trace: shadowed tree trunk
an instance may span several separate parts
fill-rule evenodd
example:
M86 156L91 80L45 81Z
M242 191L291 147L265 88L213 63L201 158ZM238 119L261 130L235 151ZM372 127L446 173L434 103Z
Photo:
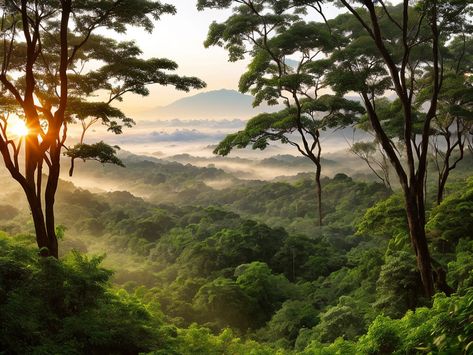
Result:
M321 175L321 165L319 164L318 163L315 175L316 193L317 204L318 218L318 223L320 227L323 225L323 219L322 200L322 196Z
M425 293L428 297L434 294L434 283L432 265L425 231L423 218L419 213L421 210L418 205L417 201L417 197L415 193L406 195L405 194L407 218L409 227L410 240L416 256L417 265L421 278Z

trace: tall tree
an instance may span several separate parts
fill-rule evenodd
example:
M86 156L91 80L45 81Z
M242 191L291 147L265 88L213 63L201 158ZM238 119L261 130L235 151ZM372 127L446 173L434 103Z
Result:
M337 67L333 82L336 91L342 93L354 91L361 95L372 127L385 152L398 176L403 193L408 221L410 237L416 255L417 263L426 295L430 297L434 292L434 278L425 230L426 217L425 194L425 186L429 146L432 123L437 114L439 97L444 77L442 51L448 41L463 32L469 21L467 16L472 7L465 1L417 1L413 7L407 0L396 6L389 6L383 1L362 0L355 5L345 0L339 0L349 14L340 15L332 22L332 30L346 34L349 40L334 52ZM390 92L394 92L401 105L402 125L405 150L402 157L383 125L376 107L376 98ZM430 94L424 98L422 104L427 107L422 122L421 134L415 134L414 101L420 90L418 81L428 73L430 74Z
M93 2L85 0L4 0L1 6L1 42L0 46L1 64L0 81L1 85L2 117L0 121L0 148L5 164L11 175L21 186L28 200L34 222L37 243L42 255L58 257L58 248L54 216L54 206L61 165L61 156L66 144L68 126L75 121L100 120L112 132L121 133L123 127L132 125L133 121L113 106L113 102L122 100L124 94L131 92L140 95L148 95L148 84L172 85L181 90L204 87L204 83L195 77L180 77L169 72L177 70L177 64L167 59L152 58L146 60L140 58L141 51L134 42L119 42L103 35L96 34L100 29L123 34L131 24L151 32L156 21L164 14L174 14L174 6L151 0L98 0ZM103 143L87 146L82 143L69 151L71 158L96 159L106 162L118 162L113 148ZM7 125L16 116L25 121L27 129L23 137L12 137ZM92 94L109 92L109 98L103 102L89 101ZM43 180L43 168L47 168L46 184ZM20 159L24 159L24 168L20 163Z
M344 127L351 124L364 110L360 104L336 95L324 94L326 86L324 73L331 63L324 58L326 54L334 49L334 42L328 28L323 23L305 22L293 11L274 1L242 1L240 7L234 9L233 14L223 23L212 23L205 46L215 45L226 46L231 61L242 59L247 53L252 59L247 71L240 79L239 88L242 93L250 92L255 97L254 106L265 102L271 105L283 104L284 108L278 112L261 114L250 120L244 130L227 136L215 149L215 153L226 156L234 147L243 148L251 144L254 149L265 149L271 141L276 141L294 146L300 154L308 158L315 166L315 181L316 185L319 226L323 224L321 173L322 169L322 154L321 132L325 130ZM215 6L214 2L200 1L199 8ZM231 2L225 2L216 6L228 7Z
M431 296L434 292L434 279L425 229L426 216L425 191L428 152L433 121L437 114L439 97L444 78L443 63L443 50L451 40L471 30L471 4L466 1L417 1L412 7L407 0L396 6L391 6L382 1L364 0L356 3L340 0L340 5L349 12L325 23L331 32L335 49L330 57L334 64L329 77L332 88L339 94L359 92L365 106L370 123L375 134L398 177L403 192L411 240L426 295ZM306 0L274 0L270 1L256 0L200 0L199 7L227 7L234 3L240 4L236 11L246 8L257 9L275 9L276 15L294 8L293 14L314 10L320 13L322 1ZM397 98L401 120L401 136L405 146L401 151L390 136L376 105L376 100L385 95L394 93ZM422 103L414 102L422 88L419 82L428 75L429 79L430 94L425 97ZM243 40L226 45L233 55L240 56L244 53ZM417 130L419 122L416 118L416 104L427 108L422 116L419 135ZM253 22L243 21L238 25L237 17L232 23L240 29ZM216 32L224 36L226 27L213 25ZM270 11L264 10L264 14L269 15Z

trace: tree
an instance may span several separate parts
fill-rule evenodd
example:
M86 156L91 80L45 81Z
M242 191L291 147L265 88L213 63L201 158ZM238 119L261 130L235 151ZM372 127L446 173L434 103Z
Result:
M377 138L372 126L368 115L366 113L359 121L356 126L374 138L372 142L359 141L353 144L351 151L361 159L366 162L372 171L387 187L391 189L390 178L391 165L381 143ZM396 150L401 158L406 151L406 145L404 137L404 122L402 110L402 105L399 99L392 100L385 97L374 98L373 105L380 120L381 125L389 138L395 144ZM422 109L416 106L412 112L412 128L411 137L414 141L422 132L423 120ZM374 169L375 164L381 171L379 172ZM331 78L336 81L336 76Z
M318 321L318 313L311 304L303 301L295 300L289 300L283 303L282 307L278 310L267 324L266 327L266 331L268 340L274 341L284 337L293 345L301 329L307 328L309 329L316 325Z
M407 310L416 308L419 304L419 296L422 292L421 284L419 274L415 266L414 255L405 251L390 251L385 256L385 262L381 269L376 288L376 301L375 306L387 316L399 318L403 316Z
M295 282L299 279L314 280L321 276L327 276L332 272L337 270L343 265L344 261L343 257L338 253L336 249L327 243L320 239L315 239L307 237L303 235L297 236L290 235L285 239L283 244L274 256L274 265L273 269L277 272L282 272L291 282Z
M157 349L171 354L174 338L165 325L162 313L157 308L156 302L143 303L122 289L112 288L110 284L111 271L104 269L101 264L102 257L89 258L76 252L71 253L61 260L52 258L40 259L31 240L26 236L11 237L0 234L0 284L2 295L0 306L0 317L2 324L0 339L2 351L12 353L131 353L150 352Z
M379 143L375 140L370 142L362 141L353 143L350 148L350 151L362 160L367 164L369 168L376 176L387 188L391 190L390 173L389 168L389 164L386 156L382 150L382 147L380 150ZM377 155L378 151L380 156L379 158Z
M283 302L291 298L295 298L296 292L294 285L289 282L284 275L275 275L266 263L256 261L251 263L238 266L235 270L236 282L239 286L250 298L254 299L257 306L255 311L252 316L253 322L257 327L261 326L270 319L275 310L280 308Z
M336 338L341 337L348 340L353 340L365 330L366 326L361 307L356 300L349 296L341 296L337 304L337 305L327 308L324 313L320 314L320 323L313 328L313 331L322 343L327 343L333 342Z
M0 148L5 164L11 175L21 186L29 203L35 227L37 243L42 255L58 257L58 248L55 227L54 206L61 165L61 156L66 144L68 126L77 121L82 123L84 132L95 122L100 121L112 132L121 133L123 128L133 125L133 120L112 106L113 102L122 100L126 92L144 96L149 93L146 86L150 84L172 85L181 90L204 87L204 83L195 77L182 77L169 73L177 69L177 64L167 59L153 58L145 60L140 58L141 51L134 42L119 42L96 32L101 28L120 34L126 32L128 23L152 32L155 20L164 14L174 14L174 6L151 0L102 0L94 1L50 0L46 1L4 0L1 9L1 81ZM104 144L85 145L82 138L79 144L66 152L73 159L97 159L103 162L118 163L114 148ZM23 130L21 137L13 137L7 126L16 116L24 121L27 131ZM109 93L105 101L89 101L90 96L99 93ZM44 185L43 168L47 168L47 177ZM20 159L24 159L24 170L20 165Z
M472 50L473 38L470 34L463 34L454 39L444 50L443 72L444 71L442 87L438 99L439 110L433 121L433 130L432 145L434 157L434 163L438 173L437 182L437 193L436 200L438 205L442 202L446 185L450 172L454 170L464 157L466 147L468 143L468 136L473 128L473 82L471 75L473 68L473 54ZM424 92L420 93L418 101L422 102L425 95L431 93L428 85Z
M195 296L193 301L194 307L202 312L202 316L204 320L215 320L220 328L227 326L233 326L245 331L251 323L250 320L251 311L253 308L253 300L233 281L223 277L219 277L201 287Z
M333 49L329 58L332 64L325 76L325 81L339 96L354 91L360 94L373 130L398 177L403 194L411 242L416 255L417 264L427 297L433 296L434 290L433 275L425 228L426 218L425 191L429 146L432 124L438 110L438 104L444 76L443 65L443 50L449 42L458 36L471 31L471 20L468 16L472 7L467 1L419 1L412 7L407 0L396 6L386 5L384 1L364 0L353 5L347 0L340 0L340 5L349 12L329 21L323 18L331 35ZM242 33L250 40L255 33L264 38L269 29L275 28L275 22L284 12L293 9L291 16L314 10L320 15L322 1L312 0L282 0L262 1L242 0L234 2L241 6L234 11L259 13L263 26L263 31L256 28ZM399 105L402 126L401 135L405 149L400 151L384 126L376 105L376 100L394 92ZM235 15L227 21L228 26L214 24L209 34L221 39L217 44L223 44L226 38L243 29L253 26L258 21ZM238 37L233 41L226 44L232 58L240 58L245 52L245 38ZM229 7L234 1L222 0L200 0L198 7ZM430 93L420 102L414 102L423 88L419 81L429 76ZM421 119L420 134L416 133L416 112L419 104L426 107ZM253 42L257 45L267 44L262 40ZM309 41L313 38L308 35L305 40Z
M395 7L388 6L382 1L361 1L358 6L352 6L349 1L340 0L349 13L338 16L331 24L332 31L346 34L347 38L332 55L336 65L332 73L332 86L338 93L358 92L362 97L371 126L396 172L403 192L411 242L417 258L417 263L426 295L430 297L434 292L433 274L425 230L426 217L425 196L425 185L427 169L427 162L432 122L437 113L439 97L444 76L441 53L447 42L467 30L469 23L467 14L472 9L468 2L420 1L412 8L407 0ZM393 91L400 103L402 116L402 134L406 149L402 157L383 125L376 107L376 98ZM421 134L415 134L415 109L414 100L420 90L418 80L429 74L430 94L425 97L422 104L427 106L422 122Z
M327 129L342 128L351 124L364 110L360 104L336 95L323 94L326 84L324 78L324 74L330 62L324 59L324 54L334 49L334 42L331 38L330 32L324 24L304 21L297 14L287 10L276 1L235 1L241 4L224 23L213 23L210 27L208 37L205 43L207 47L212 45L225 46L229 53L230 61L242 60L247 53L252 59L246 72L240 77L239 90L244 93L249 92L255 96L254 107L266 102L270 105L284 104L284 108L277 112L260 114L249 121L245 129L237 133L228 135L217 147L213 153L225 156L234 148L244 148L251 144L254 149L265 149L270 143L275 141L294 146L300 154L310 159L315 166L315 174L319 225L322 226L323 214L322 210L321 163L322 144L321 133ZM218 2L201 0L198 8L211 7L228 7L232 2Z
M473 127L467 135L467 140L468 148L471 154L473 155Z
M466 189L460 191L445 198L440 205L436 206L431 212L429 220L426 227L433 240L433 245L437 252L444 255L454 253L455 248L462 239L467 240L473 240L473 220L471 217L473 213L473 179L468 179Z

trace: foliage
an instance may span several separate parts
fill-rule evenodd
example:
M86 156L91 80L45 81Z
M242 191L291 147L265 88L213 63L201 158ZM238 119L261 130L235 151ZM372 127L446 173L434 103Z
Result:
M179 329L177 343L176 353L184 355L216 355L220 354L251 355L282 355L285 353L280 349L276 349L268 345L249 340L244 340L238 337L229 329L224 329L219 335L213 335L207 328L203 328L193 323L188 329Z
M279 340L284 347L287 341L292 346L296 340L300 330L304 328L312 328L318 321L318 314L314 307L309 303L304 302L302 301L292 300L290 301L286 301L278 311L274 315L268 323L267 328L264 333L263 338L272 341Z
M458 244L456 250L456 258L448 264L448 280L452 286L456 288L459 292L463 293L469 288L473 287L473 241L461 240Z
M163 322L161 318L153 317L144 305L123 291L118 292L110 289L109 280L111 272L99 266L102 260L101 256L89 258L78 253L71 253L61 261L51 258L40 258L29 244L29 237L17 236L15 241L10 237L1 236L0 274L0 317L2 325L0 336L1 349L10 353L101 353L107 352L136 353L167 346L169 336L162 326Z
M214 320L217 324L218 328L223 328L226 326L232 326L244 330L248 328L250 324L250 313L253 309L250 297L232 280L220 277L202 286L194 297L194 303L196 308L201 310L204 320Z
M393 195L385 200L379 202L374 206L367 210L363 218L357 225L357 235L367 235L381 239L388 240L392 240L401 242L407 240L407 220L400 196L396 195Z
M65 154L70 157L74 159L78 158L84 160L96 160L102 163L110 163L118 165L124 167L124 166L120 159L115 155L118 148L117 146L114 147L110 146L103 142L99 142L91 145L85 144L79 144L74 147L69 149Z
M436 247L443 253L453 252L455 247L459 240L464 239L469 240L473 239L473 180L469 178L466 189L458 192L447 197L442 204L433 209L427 227L434 239Z
M269 267L264 263L256 261L249 264L242 264L235 270L236 282L246 295L253 299L256 304L251 317L255 319L254 326L261 326L270 319L274 312L280 308L283 302L289 299L301 298L298 288L287 280L283 275L274 275Z
M202 353L269 353L363 353L385 349L423 348L437 346L423 324L436 327L437 313L419 306L427 304L420 296L419 277L406 238L406 221L401 201L396 194L392 195L380 184L362 183L340 173L332 179L326 179L328 223L322 230L307 235L290 233L250 219L286 224L289 220L297 224L312 217L285 216L284 198L303 209L303 202L313 182L300 177L290 182L247 182L230 187L226 191L200 192L193 201L203 203L201 207L189 206L185 197L178 205L158 204L134 196L128 192L92 193L62 181L59 194L58 222L67 228L61 242L64 252L74 248L84 252L107 251L106 266L117 269L111 281L128 291L118 291L106 280L101 289L116 302L140 309L140 323L102 300L93 269L81 267L75 282L90 290L76 292L84 297L69 297L77 309L87 309L88 318L71 318L70 338L84 339L84 343L96 336L106 342L113 337L140 337L140 325L148 327L150 341L161 340L145 350L159 354ZM461 300L471 290L471 246L468 238L460 238L457 247L445 255L440 248L435 255L447 271L447 282L459 293L451 298ZM141 163L135 162L123 174L123 182L131 185L135 176L160 173L183 178L191 172L207 174L209 170L176 165L169 167L156 162ZM450 198L467 204L470 185L458 181L456 191L434 210L448 212L445 218L457 218L450 210ZM10 222L17 230L29 231L23 207L18 205L19 214ZM402 327L397 322L410 310L429 313ZM116 327L111 322L126 324L121 330L109 334L105 329ZM68 253L58 265L75 265ZM459 226L444 223L441 230L446 232ZM80 330L81 323L86 323L93 335ZM108 314L88 311L92 304ZM430 221L438 221L438 212L432 212ZM97 313L104 319L97 323L93 316ZM95 323L105 327L97 330ZM210 206L221 200L220 206ZM452 350L461 346L453 344ZM385 317L377 319L382 312Z
M419 298L421 298L422 292L421 284L419 274L416 267L415 258L410 252L402 251L386 254L384 266L382 266L376 288L376 294L377 294L375 306L384 314L393 318L401 317L408 310L419 306Z
M338 338L331 344L323 344L317 341L312 341L300 354L343 354L347 353L366 354L395 354L418 353L443 353L447 354L466 353L471 349L473 338L473 330L471 326L471 315L473 303L473 295L470 290L466 296L454 296L450 298L438 294L435 298L432 308L418 308L415 312L410 311L401 319L393 320L386 316L380 315L371 323L366 334L362 336L355 342L348 341Z
M357 301L350 297L346 296L342 296L336 305L328 308L320 316L320 323L313 328L313 332L322 343L330 343L341 337L347 340L351 340L355 339L362 334L365 328L365 321L362 313L363 307L359 305Z

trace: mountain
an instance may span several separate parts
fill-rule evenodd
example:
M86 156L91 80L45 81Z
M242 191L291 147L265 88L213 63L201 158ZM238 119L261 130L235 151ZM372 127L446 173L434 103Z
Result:
M257 108L252 108L253 96L242 94L234 90L222 89L200 93L192 96L180 99L166 106L162 106L143 112L141 116L144 118L165 119L173 119L177 118L182 119L247 119L261 112L271 112L276 111L279 107L263 105Z

